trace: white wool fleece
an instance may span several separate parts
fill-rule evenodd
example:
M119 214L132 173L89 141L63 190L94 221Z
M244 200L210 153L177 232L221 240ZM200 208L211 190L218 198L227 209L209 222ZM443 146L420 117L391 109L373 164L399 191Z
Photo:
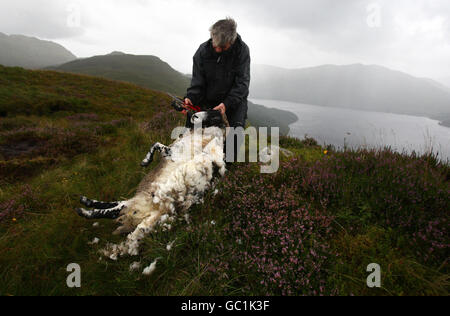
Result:
M136 218L142 219L133 232L128 235L127 240L118 245L109 245L102 253L114 260L119 256L130 255L134 256L139 254L139 246L144 237L153 231L157 224L165 224L170 218L172 222L179 211L185 212L194 204L202 203L204 194L211 188L213 177L214 166L219 169L219 173L222 177L226 171L223 151L224 141L223 130L216 127L203 129L203 137L188 131L170 146L172 155L166 158L166 163L154 183L149 184L147 192L143 192L127 202L127 206L131 207Z

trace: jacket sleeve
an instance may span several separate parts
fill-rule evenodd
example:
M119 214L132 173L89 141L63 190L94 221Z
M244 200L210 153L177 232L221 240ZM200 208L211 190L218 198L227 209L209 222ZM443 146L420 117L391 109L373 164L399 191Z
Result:
M233 86L224 101L227 110L235 110L237 106L241 105L243 100L247 98L249 94L250 76L250 54L248 46L245 45L239 57L239 65L237 68L237 72Z
M191 84L187 91L186 97L192 101L194 105L200 105L203 100L204 100L205 94L206 82L205 75L199 49L194 56L193 61L193 68Z

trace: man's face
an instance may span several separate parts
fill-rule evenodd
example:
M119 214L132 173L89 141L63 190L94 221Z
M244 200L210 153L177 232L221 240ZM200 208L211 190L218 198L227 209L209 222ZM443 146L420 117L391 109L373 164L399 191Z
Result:
M231 43L228 43L224 46L213 46L213 47L216 52L217 53L221 53L230 49L231 45Z

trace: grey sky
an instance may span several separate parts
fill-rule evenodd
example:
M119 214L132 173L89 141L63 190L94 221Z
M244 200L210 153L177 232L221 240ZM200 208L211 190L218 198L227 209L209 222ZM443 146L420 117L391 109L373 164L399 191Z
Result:
M178 70L187 73L191 72L192 56L199 45L209 37L208 28L217 20L226 16L233 16L239 24L239 32L250 47L254 63L267 64L288 68L296 68L328 64L347 64L354 63L377 64L409 73L416 76L438 79L450 77L450 1L446 0L272 0L68 0L16 0L0 2L0 33L30 35L59 42L80 57L104 54L116 50L137 54L150 54L159 56Z

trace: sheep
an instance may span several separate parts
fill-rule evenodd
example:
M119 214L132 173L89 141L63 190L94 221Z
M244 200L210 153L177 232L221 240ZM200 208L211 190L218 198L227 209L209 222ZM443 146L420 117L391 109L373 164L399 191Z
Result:
M160 152L162 157L161 162L143 178L134 197L126 201L108 202L102 202L81 197L80 202L91 210L80 208L75 210L79 215L88 219L97 219L102 218L115 219L121 226L116 229L115 234L128 234L126 240L118 245L110 244L103 250L103 254L113 260L117 260L118 256L135 256L139 254L139 246L142 241L149 233L153 232L158 224L168 227L179 213L186 213L191 206L202 202L204 194L213 186L213 180L219 176L224 176L226 169L224 147L225 128L229 126L226 115L214 110L195 113L190 118L189 127L170 147L159 143L154 144L140 165L146 167L153 161L153 157L156 151Z

